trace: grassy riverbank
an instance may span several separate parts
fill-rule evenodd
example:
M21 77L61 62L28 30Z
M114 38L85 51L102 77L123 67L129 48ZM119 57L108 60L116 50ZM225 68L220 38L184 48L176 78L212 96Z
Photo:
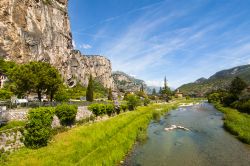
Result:
M121 114L106 121L96 123L78 127L63 133L56 135L48 146L40 149L35 150L24 148L8 156L6 160L0 164L1 165L20 165L18 166L27 165L68 165L115 165L121 161L132 147L137 138L143 137L141 135L145 134L148 124L152 118L152 114L156 111L167 112L177 104L173 103L171 104L156 104L145 107L140 107L135 111L128 112Z
M227 130L234 135L236 135L238 139L245 143L250 144L250 115L243 113L238 112L236 109L229 108L223 107L219 104L215 104L215 106L217 109L225 114L224 125L225 129Z

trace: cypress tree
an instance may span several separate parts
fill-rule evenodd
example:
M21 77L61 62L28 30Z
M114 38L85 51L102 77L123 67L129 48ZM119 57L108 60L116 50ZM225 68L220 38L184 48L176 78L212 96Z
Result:
M108 100L113 100L112 91L111 87L110 89L109 87L108 96Z
M86 100L92 102L94 97L93 96L94 91L92 75L90 75L89 81L86 93Z

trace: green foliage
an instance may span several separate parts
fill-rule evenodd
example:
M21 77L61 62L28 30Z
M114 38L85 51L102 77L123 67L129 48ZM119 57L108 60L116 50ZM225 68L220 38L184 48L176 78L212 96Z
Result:
M75 87L74 85L74 87L67 90L69 97L69 98L74 99L80 99L82 97L86 96L86 87L82 86L81 84L77 83Z
M205 96L207 94L213 91L218 89L222 89L224 90L228 89L230 85L232 80L236 77L240 77L243 80L248 84L250 84L250 65L242 65L244 66L239 66L235 68L230 69L221 71L212 76L208 79L205 79L201 81L197 81L193 83L186 84L179 87L180 91L184 93L184 95L189 95L193 97Z
M12 98L10 97L14 94L12 92L5 89L0 89L0 100L7 100Z
M137 106L139 106L141 103L139 97L133 94L128 94L126 97L128 108L130 111L135 110Z
M25 121L10 121L6 124L2 124L0 127L0 131L1 131L14 128L19 127L24 127L26 123Z
M156 95L157 93L155 88L153 88L152 93L152 95Z
M127 111L128 107L129 106L125 103L122 103L120 106L120 107L123 112Z
M225 120L224 121L224 125L225 129L229 131L231 133L237 136L239 140L248 144L250 144L250 115L238 112L237 110L229 108L222 107L220 104L215 104L215 106L219 111L223 112L225 116L224 115Z
M73 105L63 104L62 105L58 105L55 109L55 113L60 120L61 124L65 126L68 125L72 125L74 123L77 112L77 106Z
M2 73L6 75L8 75L8 72L13 69L16 65L15 62L11 61L5 61L4 59L0 58L0 73Z
M208 97L208 102L211 103L216 103L221 102L221 97L219 93L211 93L213 94L209 94Z
M43 3L46 5L51 5L52 3L52 1L50 0L43 0Z
M15 93L19 96L23 96L25 93L30 92L32 91L37 93L38 95L39 100L41 101L41 97L43 92L45 92L50 96L51 102L53 99L54 95L58 90L62 83L61 77L56 69L49 64L44 62L29 62L31 63L16 66L10 71L8 73L9 78L14 85L15 89L14 88Z
M58 91L56 93L54 98L56 100L54 101L65 102L69 101L70 96L69 98L69 93L67 91L65 86L61 86L63 87L60 87Z
M238 99L237 95L229 93L223 93L225 94L220 97L222 97L222 101L220 102L222 102L224 106L229 106L234 102L238 100Z
M236 109L240 111L240 112L244 112L250 114L250 100L245 101L245 100L241 101L236 101L231 104L231 107Z
M32 109L29 111L28 118L28 123L26 124L24 134L25 140L24 142L27 147L32 148L37 148L42 147L47 145L48 141L51 137L51 133L52 129L51 130L51 125L53 118L54 113L54 109L49 107L39 107L41 108Z
M92 104L87 108L92 111L92 113L96 116L100 116L105 114L106 113L106 109L104 104L101 104L96 103Z
M95 94L95 98L102 98L106 96L107 96L108 92L108 89L103 86L98 80L93 80L93 87Z
M113 104L101 104L96 103L92 104L87 108L92 111L95 116L101 116L105 114L108 114L106 115L110 116L115 113L115 108Z
M111 100L112 102L113 98L112 93L112 89L110 88L109 87L108 96L108 100Z
M230 93L231 93L236 96L240 95L243 89L244 90L247 86L246 82L241 79L242 78L237 77L231 82L230 89Z
M107 104L105 110L106 108L106 114L107 112L108 116L112 116L110 115L114 114L115 110L115 108L113 104Z
M92 75L90 75L89 81L86 93L86 100L92 102L94 99L94 87L93 82Z
M0 162L1 165L16 165L18 160L18 165L85 165L89 166L94 165L98 166L101 165L119 165L120 161L124 159L124 158L133 146L136 140L147 136L145 128L146 129L152 117L152 113L158 109L162 109L166 112L173 107L170 105L155 105L147 107L139 107L137 111L128 112L101 122L80 126L66 132L56 135L53 142L46 147L37 150L33 150L25 148L13 153L8 156L8 160L3 164Z
M150 99L148 98L146 98L143 100L144 106L148 106L146 105L150 104Z

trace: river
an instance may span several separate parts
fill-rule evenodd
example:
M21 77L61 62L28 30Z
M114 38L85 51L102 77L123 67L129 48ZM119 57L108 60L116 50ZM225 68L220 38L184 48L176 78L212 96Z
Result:
M148 138L146 142L137 144L131 153L124 162L124 165L133 166L211 166L250 166L250 146L240 142L239 140L223 129L223 114L219 112L211 105L207 103L200 103L202 104L185 107L181 107L168 113L162 117L160 121L156 122L151 122L148 128ZM168 131L164 130L172 125L179 125L189 129L190 131L179 129L175 129Z

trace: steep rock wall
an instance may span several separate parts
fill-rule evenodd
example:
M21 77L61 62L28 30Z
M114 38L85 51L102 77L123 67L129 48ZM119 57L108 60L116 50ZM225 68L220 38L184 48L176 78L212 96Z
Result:
M80 81L83 85L87 85L87 79L90 74L99 79L104 86L108 87L112 87L112 81L110 80L111 74L111 63L106 58L99 56L89 57L81 55L78 51L73 51L72 40L72 36L70 28L70 23L68 13L68 0L0 0L0 56L1 56L8 60L13 60L19 63L25 63L31 61L42 61L49 62L57 68L58 68L64 78L69 84L74 85L76 80ZM75 64L78 64L77 68Z

